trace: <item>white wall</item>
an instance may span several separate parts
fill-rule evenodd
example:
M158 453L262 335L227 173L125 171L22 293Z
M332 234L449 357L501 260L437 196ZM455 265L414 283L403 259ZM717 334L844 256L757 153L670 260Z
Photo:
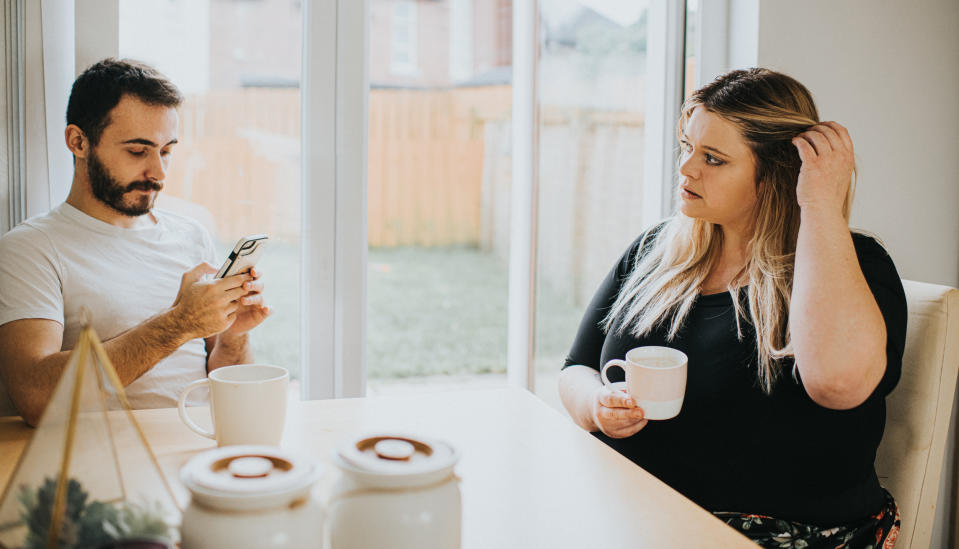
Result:
M822 119L838 121L849 128L856 148L859 173L859 183L851 224L874 232L883 238L903 278L959 286L959 100L959 3L955 0L924 0L913 2L894 0L807 0L800 2L785 0L753 0L752 7L759 10L758 42L754 44L756 64L786 72L804 83L814 93ZM948 445L932 548L943 548L955 545L956 489L955 436ZM730 59L743 59L743 50L730 52ZM733 0L736 5L747 4L751 1Z
M959 162L959 100L959 3L954 0L924 0L910 3L897 0L809 0L802 2L778 0L760 2L758 64L785 71L807 85L815 96L822 118L838 120L849 128L856 148L860 178L851 224L877 232L890 249L903 278L959 286Z

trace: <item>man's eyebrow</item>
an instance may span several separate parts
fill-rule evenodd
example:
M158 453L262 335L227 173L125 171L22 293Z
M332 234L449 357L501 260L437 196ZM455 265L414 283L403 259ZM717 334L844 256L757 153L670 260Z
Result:
M154 147L159 146L155 142L142 138L134 138L122 142L121 144L139 144ZM178 143L178 139L173 139L164 146L174 145Z

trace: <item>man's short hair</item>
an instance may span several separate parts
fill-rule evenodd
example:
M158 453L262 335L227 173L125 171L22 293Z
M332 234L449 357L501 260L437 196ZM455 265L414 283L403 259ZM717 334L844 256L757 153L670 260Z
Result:
M108 58L100 61L86 69L75 81L72 87L67 109L66 123L78 126L84 133L92 145L97 145L104 129L110 124L109 113L120 101L124 95L130 95L147 104L176 108L183 102L183 95L173 83L157 70L147 65L133 60Z

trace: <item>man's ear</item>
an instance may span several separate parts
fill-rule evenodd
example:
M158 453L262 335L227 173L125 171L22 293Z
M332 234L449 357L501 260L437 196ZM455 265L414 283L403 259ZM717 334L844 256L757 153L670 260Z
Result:
M90 151L91 146L84 132L77 125L71 124L65 128L65 139L67 147L73 154L75 158L86 158Z

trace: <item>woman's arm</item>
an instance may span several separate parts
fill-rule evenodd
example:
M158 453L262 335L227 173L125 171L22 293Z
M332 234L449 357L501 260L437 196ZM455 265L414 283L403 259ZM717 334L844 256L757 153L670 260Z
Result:
M861 270L848 225L842 210L850 182L854 163L852 142L845 128L833 121L812 127L794 140L802 162L797 189L801 218L796 254L789 323L796 363L807 393L817 404L834 409L848 409L858 406L868 398L882 378L886 364L886 328L881 312Z
M575 365L564 368L561 372L558 381L560 398L570 416L576 424L585 430L591 432L599 430L593 416L594 412L595 393L601 389L603 385L598 372L592 368L585 366Z
M602 322L618 294L622 280L628 275L643 240L642 235L629 248L599 286L583 316L564 368L560 375L558 382L561 399L570 416L577 425L590 432L601 431L612 438L621 438L633 435L646 425L643 412L625 392L610 390L603 385L599 374L600 362L606 337L605 331L600 327Z

